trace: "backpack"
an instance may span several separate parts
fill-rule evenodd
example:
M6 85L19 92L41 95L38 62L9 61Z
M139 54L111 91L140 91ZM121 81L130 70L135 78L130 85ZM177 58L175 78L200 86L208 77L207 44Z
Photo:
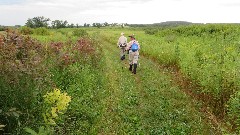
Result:
M125 43L119 43L119 46L122 47L126 47L128 45Z
M133 43L131 47L131 50L134 52L138 50L139 48L137 44L135 43Z

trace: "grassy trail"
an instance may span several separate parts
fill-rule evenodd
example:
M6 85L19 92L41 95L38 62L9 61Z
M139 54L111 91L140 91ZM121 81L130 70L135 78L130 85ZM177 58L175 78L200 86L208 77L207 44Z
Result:
M210 128L211 126L203 119L203 115L197 110L198 104L188 96L175 85L173 85L171 76L166 74L167 71L160 67L160 65L148 58L140 57L140 61L141 65L137 68L137 74L135 75L128 71L128 60L120 61L119 50L114 43L105 39L102 43L103 47L105 66L103 69L105 73L106 81L107 82L105 87L106 95L104 99L102 99L101 104L103 104L103 109L100 118L93 126L98 134L185 134L215 134L215 131Z

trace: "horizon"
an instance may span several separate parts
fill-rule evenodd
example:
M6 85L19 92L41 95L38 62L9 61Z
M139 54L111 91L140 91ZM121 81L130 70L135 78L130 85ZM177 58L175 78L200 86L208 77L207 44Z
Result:
M182 21L165 21L161 22L152 23L144 24L137 24L131 23L133 24L125 23L116 23L112 22L114 23L110 23L106 22L109 24L121 24L136 25L149 25L160 24L164 25L164 23L177 22L175 23L179 22L193 24L240 24L240 23L200 23L196 22ZM7 27L23 26L25 26L25 24L23 25L16 24L14 25L1 25L0 23L0 26ZM84 24L80 25L81 24L76 23L76 24L73 25L76 26L78 24L78 26L82 27L83 25L84 27ZM48 23L48 26L52 26L51 23ZM88 23L85 24L90 24L91 27L93 23ZM72 22L68 22L69 26L71 23ZM50 20L49 22L53 21L54 20ZM94 22L94 23L98 23L99 22ZM184 24L180 24L178 25L182 25ZM99 23L102 24L104 23Z

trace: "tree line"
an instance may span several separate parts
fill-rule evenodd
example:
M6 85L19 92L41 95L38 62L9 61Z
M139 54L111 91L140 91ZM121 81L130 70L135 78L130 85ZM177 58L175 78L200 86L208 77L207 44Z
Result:
M47 28L57 28L55 29L64 28L70 28L87 27L96 27L101 28L99 27L114 26L119 26L123 27L129 24L126 24L128 23L122 24L114 23L110 24L106 22L104 23L96 23L90 24L84 23L84 25L82 26L78 24L72 24L74 23L69 24L67 20L53 20L52 22L49 18L46 18L42 16L38 16L38 17L29 18L25 24L25 26L32 28L46 27ZM49 25L49 24L50 20L51 22L51 25Z

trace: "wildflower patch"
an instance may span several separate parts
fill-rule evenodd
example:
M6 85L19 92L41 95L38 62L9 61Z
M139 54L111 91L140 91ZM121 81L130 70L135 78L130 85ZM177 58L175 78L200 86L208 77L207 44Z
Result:
M60 89L55 89L51 92L49 92L45 95L44 96L44 104L45 112L43 114L44 120L46 124L55 125L56 125L55 119L56 120L57 120L59 115L64 113L66 111L70 101L71 101L71 97L66 94L68 93L61 93Z

